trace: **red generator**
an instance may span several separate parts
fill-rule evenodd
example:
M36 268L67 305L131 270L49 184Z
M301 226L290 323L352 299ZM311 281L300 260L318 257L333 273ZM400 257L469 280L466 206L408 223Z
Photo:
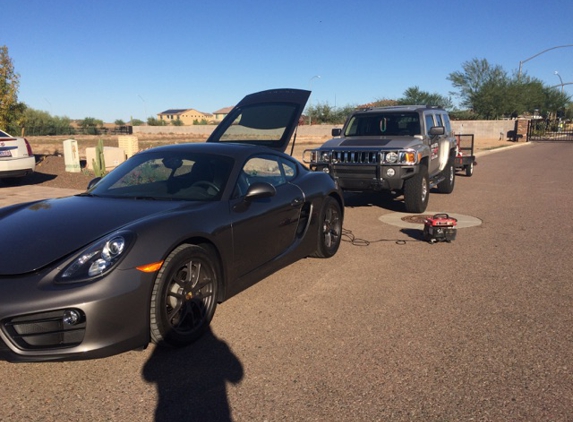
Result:
M427 217L424 221L424 231L423 229L424 240L433 243L443 241L450 242L456 238L456 231L457 219L451 217L447 214L435 214L433 217Z

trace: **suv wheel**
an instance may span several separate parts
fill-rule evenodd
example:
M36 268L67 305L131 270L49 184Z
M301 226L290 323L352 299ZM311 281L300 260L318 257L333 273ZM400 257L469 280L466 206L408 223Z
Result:
M429 198L429 190L428 170L425 165L420 165L419 172L412 177L404 181L404 200L406 212L415 213L421 213L426 210Z
M453 192L454 188L455 180L455 166L454 159L450 158L447 164L445 169L443 170L442 175L446 178L437 185L438 192L450 194L449 193Z

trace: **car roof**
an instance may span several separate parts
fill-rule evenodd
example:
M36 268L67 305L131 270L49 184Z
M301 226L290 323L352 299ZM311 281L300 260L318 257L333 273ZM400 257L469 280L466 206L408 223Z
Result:
M358 113L364 112L366 113L373 112L416 112L429 110L446 111L441 107L437 106L425 105L402 105L398 106L373 107L362 109L355 112Z

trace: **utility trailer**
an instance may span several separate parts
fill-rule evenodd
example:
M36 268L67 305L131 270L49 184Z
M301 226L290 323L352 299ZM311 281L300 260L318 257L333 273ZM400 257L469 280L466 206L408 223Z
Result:
M457 152L455 162L455 167L457 171L465 171L465 176L470 177L473 175L474 167L478 163L475 161L474 148L474 134L455 134L457 145Z

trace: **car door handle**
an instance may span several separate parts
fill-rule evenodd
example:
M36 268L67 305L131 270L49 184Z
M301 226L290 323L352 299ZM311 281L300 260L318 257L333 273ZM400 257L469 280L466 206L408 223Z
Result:
M293 207L299 207L303 202L304 201L303 198L299 197L297 197L292 200L290 204Z

